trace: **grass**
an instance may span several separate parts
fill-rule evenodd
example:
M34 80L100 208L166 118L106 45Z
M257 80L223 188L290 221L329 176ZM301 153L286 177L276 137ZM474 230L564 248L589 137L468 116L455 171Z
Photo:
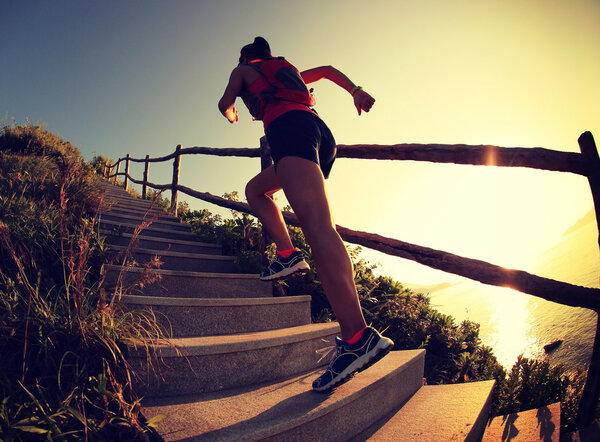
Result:
M94 215L103 198L95 189L94 177L73 146L37 126L5 126L0 135L0 368L0 438L5 441L38 440L151 440L157 437L152 427L157 421L146 421L140 413L140 401L133 388L134 374L126 359L126 345L142 346L152 356L149 344L165 336L150 313L125 311L119 304L120 294L105 289L102 265L108 258Z

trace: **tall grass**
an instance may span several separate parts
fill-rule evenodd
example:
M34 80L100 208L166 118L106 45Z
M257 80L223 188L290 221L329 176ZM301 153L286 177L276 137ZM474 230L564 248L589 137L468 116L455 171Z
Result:
M94 179L75 147L39 127L4 126L0 138L0 439L8 441L31 440L150 440L158 438L152 428L153 422L147 422L140 413L140 402L133 389L133 373L126 359L127 344L149 347L149 342L162 338L163 333L150 313L124 311L120 306L116 294L105 291L102 263L108 260L102 237L98 233L95 212L101 203L101 197L95 189Z

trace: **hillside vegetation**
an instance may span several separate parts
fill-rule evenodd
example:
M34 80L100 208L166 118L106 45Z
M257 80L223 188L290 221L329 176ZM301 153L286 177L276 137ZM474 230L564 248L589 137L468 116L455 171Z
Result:
M150 317L121 312L111 296L102 291L101 265L105 260L102 238L98 234L93 215L101 202L94 185L95 175L74 146L38 126L5 126L0 134L0 437L2 441L62 440L150 440L152 430L139 414L139 403L131 387L131 374L121 350L125 342L141 342L141 338L155 336L158 332Z

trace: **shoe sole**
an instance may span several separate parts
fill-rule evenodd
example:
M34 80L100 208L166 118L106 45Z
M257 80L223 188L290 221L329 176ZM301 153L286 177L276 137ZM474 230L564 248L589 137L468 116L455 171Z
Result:
M365 370L380 360L390 352L394 346L393 342L390 340L381 339L376 348L381 349L376 353L370 356L366 355L360 357L329 383L322 387L318 388L313 388L314 391L325 392L337 387L351 378L355 374ZM384 347L379 347L379 344L383 341L387 345ZM367 360L363 359L367 356Z
M276 274L271 275L267 277L261 277L260 280L263 281L276 281L292 277L293 276L298 276L306 274L309 272L310 268L307 263L303 261L290 268L287 268Z

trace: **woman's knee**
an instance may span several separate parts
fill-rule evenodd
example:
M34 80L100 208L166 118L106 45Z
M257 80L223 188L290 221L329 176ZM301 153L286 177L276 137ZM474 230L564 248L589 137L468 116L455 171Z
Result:
M265 170L253 178L246 184L245 191L246 198L248 202L267 197L281 189L281 187L272 169L266 169Z

